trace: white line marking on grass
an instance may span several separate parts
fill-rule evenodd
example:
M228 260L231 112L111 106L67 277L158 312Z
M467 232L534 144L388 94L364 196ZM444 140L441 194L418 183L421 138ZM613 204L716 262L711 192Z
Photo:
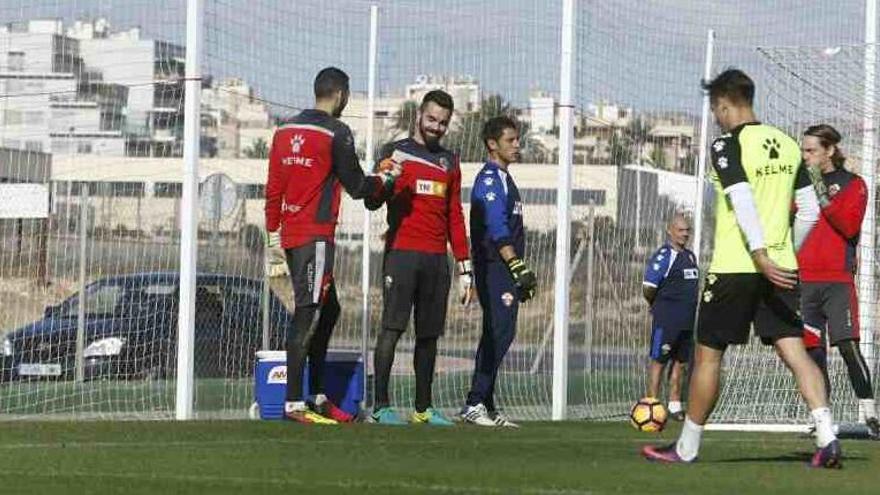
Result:
M385 488L395 490L415 490L462 493L491 494L510 494L511 488L498 488L448 485L433 483L427 484L403 481L367 482L352 480L339 480L335 481L321 480L276 479L249 477L205 475L163 475L119 472L113 473L98 473L91 471L40 471L10 470L0 468L0 475L34 478L88 478L92 480L99 478L133 481L169 481L218 484L229 483L286 486L317 486L340 489L348 489ZM593 492L583 490L533 488L516 488L517 493L536 495L589 495Z
M72 441L13 443L0 443L0 451L6 451L54 448L88 449L95 448L148 448L152 447L164 449L179 447L238 446L285 445L351 445L351 439L297 439L284 439L222 440L187 441L123 442L94 442ZM671 440L667 438L572 438L561 444L559 439L550 438L538 439L523 439L512 437L481 438L477 439L481 445L490 444L546 445L550 443L564 445L572 443L583 444L610 444L631 443L640 444ZM705 443L799 443L810 442L808 438L789 437L768 439L764 438L709 438L701 440ZM447 440L408 440L390 438L386 439L367 439L366 442L372 445L436 445L461 444L461 438L451 438Z

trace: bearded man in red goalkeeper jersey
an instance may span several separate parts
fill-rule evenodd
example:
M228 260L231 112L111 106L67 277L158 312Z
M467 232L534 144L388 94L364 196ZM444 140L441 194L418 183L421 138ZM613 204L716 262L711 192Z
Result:
M844 168L845 159L840 148L841 135L831 125L819 124L810 127L805 131L801 146L803 158L817 194L821 210L818 221L806 237L797 254L801 280L801 311L804 324L804 343L810 355L822 370L825 377L827 392L830 396L830 382L828 378L826 348L827 344L837 347L846 364L853 389L859 400L870 436L880 440L880 430L869 368L859 348L860 335L857 298L854 280L857 263L857 249L861 228L867 205L867 186L862 178Z
M378 201L368 198L364 200L367 208L374 210L387 203L388 229L383 267L384 302L381 332L378 336L375 354L375 403L373 421L383 424L401 424L405 423L390 405L388 386L396 345L413 314L416 340L414 359L416 382L415 407L411 422L442 426L453 424L432 406L431 390L437 351L437 340L444 332L448 295L451 279L447 244L451 245L457 264L462 304L469 305L473 292L473 280L461 200L461 174L458 156L439 144L448 129L454 106L451 96L443 91L435 89L424 96L417 115L415 128L411 137L387 145L381 150L378 162L381 170L399 166L403 168L392 192Z
M284 249L294 291L295 307L292 327L287 334L287 392L284 412L288 419L302 423L332 424L341 421L352 421L352 416L331 403L323 392L323 368L330 336L340 313L340 308L333 279L334 238L343 187L354 199L379 198L385 190L391 190L400 170L393 167L379 175L365 176L359 164L351 131L339 118L348 101L350 78L340 69L329 67L319 72L314 82L315 108L305 110L275 131L269 157L269 169L266 187L265 217L269 249L279 245ZM303 394L304 365L307 356L309 364L309 390L315 399L308 405Z

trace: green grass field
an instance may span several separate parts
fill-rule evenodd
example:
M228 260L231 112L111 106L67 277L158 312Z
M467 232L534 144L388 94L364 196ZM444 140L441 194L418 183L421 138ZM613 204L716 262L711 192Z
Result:
M364 424L333 427L308 427L281 422L229 421L221 422L0 422L0 485L3 493L122 493L126 494L157 493L329 493L386 494L390 493L553 494L609 493L645 494L724 493L873 493L877 485L876 469L880 464L880 442L844 441L845 465L842 471L810 470L804 464L812 449L810 441L791 434L765 434L707 433L699 463L685 466L653 465L636 455L640 445L650 441L671 441L677 432L669 430L661 436L640 434L623 423L527 423L519 430L487 430L463 426L444 429L425 427L382 427Z
M170 380L98 380L81 383L69 381L15 382L0 384L0 415L32 415L95 414L136 416L151 412L173 415L175 400L175 381ZM233 379L200 378L195 381L195 409L202 413L238 411L243 419L253 400L253 380L249 378ZM596 372L588 376L575 375L570 378L568 399L570 404L585 404L587 387L602 390L614 390L619 397L637 397L642 390L642 385L616 372ZM545 391L548 395L552 381L549 375L516 374L513 386L502 380L498 387L508 403L527 407L548 406L544 394L534 391ZM459 408L470 383L471 372L442 373L435 381L434 403L439 407ZM414 375L393 375L391 381L391 390L396 401L401 404L412 404L414 389ZM626 407L619 410L621 418L627 413Z

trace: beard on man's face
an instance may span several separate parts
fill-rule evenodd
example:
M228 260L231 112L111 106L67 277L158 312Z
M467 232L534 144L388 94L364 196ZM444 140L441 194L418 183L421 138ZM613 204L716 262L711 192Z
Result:
M419 128L420 133L422 137L425 142L426 147L430 149L435 149L439 147L443 134L439 134L427 128L420 123Z
M340 118L348 102L348 95L344 93L338 102L332 113L334 118Z

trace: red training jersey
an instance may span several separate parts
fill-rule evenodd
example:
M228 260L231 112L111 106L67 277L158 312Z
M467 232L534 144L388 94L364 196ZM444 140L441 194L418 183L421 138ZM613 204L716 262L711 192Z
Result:
M380 152L378 163L384 159L389 158L402 165L402 174L396 181L393 193L378 201L369 199L365 201L368 208L374 210L380 207L383 201L387 202L389 231L386 238L386 249L406 250L436 254L446 254L447 243L451 244L454 257L459 261L469 258L469 253L461 197L461 173L458 156L452 152L443 148L432 150L409 138L385 145Z
M867 206L867 189L865 183L859 176L841 168L823 175L823 181L828 189L830 204L822 209L818 222L809 233L797 254L800 280L810 282L852 282L857 265L857 249L861 226Z
M275 131L270 152L268 176L266 186L265 217L267 230L273 232L281 228L281 244L284 249L301 246L317 239L333 240L340 207L342 187L354 198L379 197L384 189L380 177L365 176L358 162L350 129L339 120L320 110L305 110Z

